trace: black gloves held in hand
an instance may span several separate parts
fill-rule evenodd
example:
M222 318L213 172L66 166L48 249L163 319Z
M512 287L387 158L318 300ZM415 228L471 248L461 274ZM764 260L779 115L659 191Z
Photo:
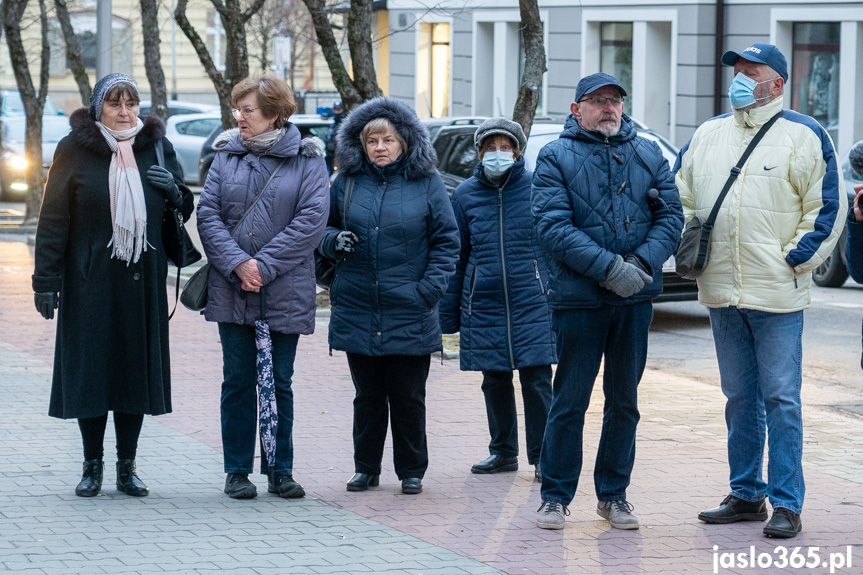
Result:
M346 230L343 230L337 235L334 249L338 252L349 253L354 251L354 246L358 243L359 239L354 233Z
M54 319L54 310L58 308L59 304L59 294L56 292L36 292L34 295L35 306L38 312L47 320Z
M174 208L182 207L183 199L178 187L175 182L172 174L166 169L160 166L154 165L149 168L147 172L147 179L150 185L160 190L163 194L167 203Z

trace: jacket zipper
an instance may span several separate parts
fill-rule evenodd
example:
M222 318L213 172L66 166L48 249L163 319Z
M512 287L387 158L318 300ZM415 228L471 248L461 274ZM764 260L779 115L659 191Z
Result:
M540 273L538 268L538 264L537 260L533 260L534 265L535 269L536 278L539 283L540 291L541 289L541 294L545 295L545 292Z
M470 316L472 312L472 304L476 282L477 270L476 266L473 268L471 277L469 295L469 302L468 315Z
M502 276L506 311L507 333L507 341L510 360L511 365L511 369L515 370L514 355L512 347L511 322L511 316L506 273L506 265L504 243L504 219L502 199L502 191L503 187L498 188L499 212L499 222L501 261Z

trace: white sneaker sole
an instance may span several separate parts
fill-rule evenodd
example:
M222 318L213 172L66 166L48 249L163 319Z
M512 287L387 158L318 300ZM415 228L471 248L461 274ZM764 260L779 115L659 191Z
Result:
M564 523L559 523L543 522L542 520L538 519L536 523L537 527L544 529L555 530L560 530L564 528Z

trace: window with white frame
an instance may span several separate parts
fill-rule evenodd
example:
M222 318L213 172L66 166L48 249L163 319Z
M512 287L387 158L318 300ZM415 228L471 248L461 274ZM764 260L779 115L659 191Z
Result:
M799 112L813 117L827 129L834 142L837 141L839 122L840 68L840 22L794 22L792 30L792 37L791 108Z
M223 27L221 17L216 10L211 9L207 11L207 20L208 24L206 28L207 44L207 48L215 66L218 71L225 71L225 67L227 47L225 30Z
M614 76L628 93L632 93L633 51L633 22L603 22L600 27L600 71ZM627 99L624 105L624 110L628 115L632 114L631 101Z
M83 64L88 71L95 71L98 50L96 36L97 20L95 11L70 12L70 20L81 50L81 56ZM130 24L127 20L114 16L112 20L112 70L130 74L132 70L132 32ZM58 20L54 19L50 24L49 33L49 43L51 47L51 54L49 64L49 73L54 76L65 76L70 68L61 27Z

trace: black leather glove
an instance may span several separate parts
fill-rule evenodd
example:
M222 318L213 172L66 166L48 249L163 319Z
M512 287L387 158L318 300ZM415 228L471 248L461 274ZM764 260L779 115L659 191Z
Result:
M58 308L59 304L59 294L56 292L36 292L34 295L35 306L38 312L47 320L54 319L54 310Z
M172 174L166 169L160 166L154 165L149 168L147 174L148 182L154 187L160 190L163 194L167 203L172 207L177 208L181 207L183 202L182 196L175 182Z
M350 252L354 251L354 246L358 243L359 239L354 233L343 229L336 237L334 250L338 252L350 253Z

